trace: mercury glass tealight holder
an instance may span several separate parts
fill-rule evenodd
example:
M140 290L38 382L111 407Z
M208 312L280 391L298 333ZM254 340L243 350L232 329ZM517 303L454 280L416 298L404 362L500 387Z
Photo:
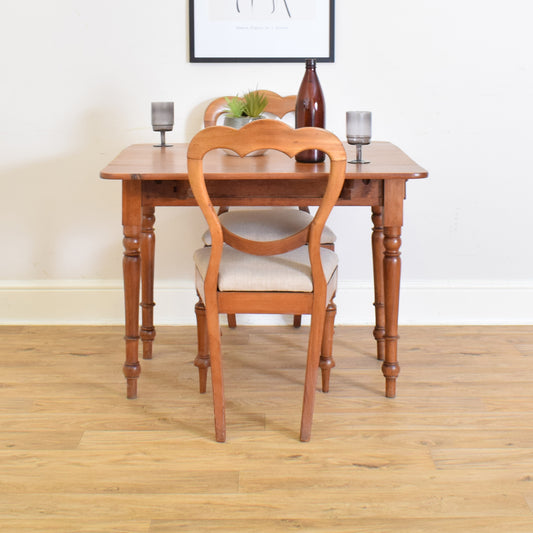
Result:
M153 131L159 131L161 136L161 143L153 146L156 147L168 147L173 146L165 143L165 133L168 131L172 131L174 122L174 102L151 102L151 120Z
M371 112L367 111L346 111L346 133L348 143L356 146L356 159L347 161L352 164L366 164L370 162L362 159L362 146L370 144L371 134Z

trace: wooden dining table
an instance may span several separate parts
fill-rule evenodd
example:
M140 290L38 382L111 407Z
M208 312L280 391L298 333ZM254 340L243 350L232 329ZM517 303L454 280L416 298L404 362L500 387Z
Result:
M123 266L125 309L125 361L123 370L127 383L127 398L137 398L137 384L141 369L138 353L140 339L143 345L143 358L150 359L156 333L153 314L154 307L155 207L160 206L196 206L188 181L187 166L187 143L179 143L169 147L159 148L149 144L137 144L127 147L101 171L100 178L122 181L122 217L124 244ZM377 346L377 358L383 361L382 370L385 380L385 396L396 396L396 382L400 369L398 361L398 319L401 266L400 252L404 202L407 180L426 178L429 174L396 146L388 142L372 142L363 152L369 164L347 164L345 182L337 206L370 206L373 225L371 239L373 263L375 322L373 333ZM317 206L324 190L329 168L328 162L313 164L298 162L274 150L255 157L238 158L219 149L208 153L204 161L204 171L213 204L220 206ZM356 148L346 145L348 160ZM139 328L139 301L142 312L142 322Z

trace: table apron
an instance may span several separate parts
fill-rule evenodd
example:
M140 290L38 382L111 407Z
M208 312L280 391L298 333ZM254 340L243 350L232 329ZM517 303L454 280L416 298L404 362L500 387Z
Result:
M282 206L286 205L311 206L319 205L326 185L325 179L299 179L297 180L207 180L207 186L214 205L235 206ZM190 206L197 205L187 180L143 180L142 185L142 205L147 207L164 206ZM363 180L347 179L336 205L370 206L383 204L384 181L377 179Z

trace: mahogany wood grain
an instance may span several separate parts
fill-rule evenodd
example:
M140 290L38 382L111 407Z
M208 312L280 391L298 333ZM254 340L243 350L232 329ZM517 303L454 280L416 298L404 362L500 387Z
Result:
M195 311L197 323L197 355L193 364L199 368L199 393L206 393L208 369L210 365L209 348L207 332L206 314L205 307L201 299L195 306Z
M322 342L320 361L319 365L322 371L322 391L325 393L329 392L329 384L331 369L335 367L335 362L332 355L333 353L333 345L334 323L336 312L336 303L330 302L326 310L324 332Z
M383 264L384 274L385 314L385 354L382 368L386 381L386 396L392 399L396 394L396 380L400 370L397 354L399 299L400 293L399 289L401 272L401 229L403 222L403 199L405 195L405 180L389 180L384 183L384 215L383 219L384 229L384 260Z
M373 223L372 236L373 274L374 282L374 296L375 318L375 326L373 334L377 344L377 360L384 360L385 346L384 337L385 339L385 307L384 284L383 261L384 254L383 235L383 218L382 214L383 210L381 206L372 206L372 219Z
M127 382L127 398L132 399L137 398L137 379L140 374L141 369L138 359L139 319L140 265L141 261L140 252L141 206L140 182L130 181L123 181L123 219L124 237L123 241L124 249L123 266L126 322L125 327L126 358L123 369Z
M324 191L324 178L311 178L285 181L278 180L260 179L256 178L246 180L240 179L233 180L229 187L227 181L207 179L207 185L214 205L227 204L234 206L294 206L294 203L300 201L308 206L317 206ZM192 206L197 205L191 190L187 182L178 181L145 180L143 184L143 205L186 206ZM362 206L379 205L383 200L383 182L379 180L353 180L346 180L340 197L336 205ZM310 169L302 167L301 172L306 172Z
M292 179L291 180L325 179L329 171L329 161L315 164L299 163L283 154L272 151L263 156L243 158L228 156L220 149L207 154L204 163L204 172L208 180L255 180L261 173L261 179L271 181ZM105 179L150 181L154 180L169 181L188 181L186 158L188 143L175 143L172 147L155 148L150 144L137 144L127 147L101 171L100 176ZM427 171L418 165L396 146L389 142L373 141L365 150L365 157L372 162L366 165L346 164L346 180L399 179L419 179L427 177ZM350 145L344 144L347 153L355 151Z
M222 126L210 127L198 132L190 142L187 155L189 181L195 198L208 224L211 237L209 264L205 276L197 276L197 291L205 308L215 416L215 436L217 441L224 442L226 437L223 376L219 318L220 313L234 314L244 313L310 314L311 318L300 433L300 440L310 440L318 368L322 367L323 381L329 389L329 373L332 366L329 346L334 331L328 332L326 341L324 337L327 309L336 290L336 274L326 280L321 261L321 236L328 217L340 194L344 183L346 160L345 149L337 137L323 129L315 128L294 129L282 122L267 119L253 122L238 130ZM244 238L227 230L215 210L207 188L203 165L207 153L220 147L230 149L242 157L251 152L264 149L276 150L292 157L306 149L319 149L329 157L330 165L320 205L309 225L294 235L274 241L260 242ZM225 245L251 255L272 256L288 252L307 245L311 270L312 292L285 291L281 292L262 292L236 289L226 292L219 290L219 270ZM333 308L331 307L326 325L333 331ZM203 328L203 316L197 313L199 328ZM324 365L320 365L321 350L323 346Z
M142 299L141 303L142 313L142 326L140 332L140 336L143 342L143 359L152 359L152 349L155 336L155 329L153 323L153 311L155 304L153 300L154 278L155 244L155 235L154 231L155 215L155 208L152 206L144 206L143 211L141 241L141 251Z
M228 327L232 328L232 329L237 327L236 316L234 313L231 313L227 315L227 317Z
M393 396L399 368L397 350L398 329L397 324L401 270L400 255L401 231L406 180L427 178L428 173L392 143L374 141L364 151L371 163L366 165L347 164L344 184L336 206L368 206L374 209L374 241L381 240L381 227L387 240L387 255L383 258L384 278L382 289L379 271L381 267L379 245L373 243L376 291L376 329L385 328L381 342L381 331L376 339L378 347L378 357L384 360L383 372L386 376L386 396ZM126 359L124 367L128 385L127 396L135 398L140 367L137 356L139 334L138 317L140 270L141 212L144 207L197 205L188 182L186 155L188 145L184 143L161 149L148 144L136 144L125 149L101 171L101 178L123 180L124 267L126 342ZM260 157L238 158L225 155L222 151L212 151L205 157L204 166L208 189L214 205L290 205L317 206L324 189L324 179L329 171L328 161L320 164L302 164L272 150ZM151 313L143 313L143 331L154 331ZM355 148L345 144L348 153ZM383 300L383 313L379 312Z

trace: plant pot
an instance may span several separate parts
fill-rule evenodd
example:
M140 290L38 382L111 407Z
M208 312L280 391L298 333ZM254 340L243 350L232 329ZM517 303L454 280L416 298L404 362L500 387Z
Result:
M224 126L233 127L231 128L239 129L251 122L257 120L264 118L263 116L255 117L244 116L240 117L232 117L225 115L223 122ZM257 150L246 155L246 157L254 157L264 155L266 152L266 150ZM224 149L225 153L232 156L239 156L233 151Z
M224 126L233 127L231 128L239 129L255 119L255 118L247 116L235 117L225 115L223 121Z

